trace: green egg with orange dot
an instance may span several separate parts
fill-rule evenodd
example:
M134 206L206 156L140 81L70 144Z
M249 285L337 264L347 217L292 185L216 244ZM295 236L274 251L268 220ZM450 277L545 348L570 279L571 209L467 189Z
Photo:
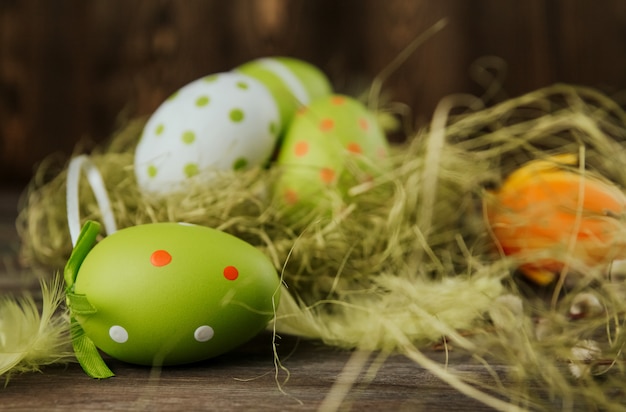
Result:
M235 71L245 74L258 80L264 84L273 96L278 106L281 120L281 133L287 128L297 109L321 97L332 94L332 86L324 73L317 67L299 59L281 56L260 58L246 63L236 68Z
M319 208L321 202L326 201L324 194L333 193L343 195L354 185L359 184L371 179L385 170L389 148L385 134L371 111L356 99L343 95L333 94L315 100L311 104L300 109L287 130L277 161L281 173L275 187L275 194L279 202L290 211L306 212L309 208Z
M176 365L199 361L223 354L247 341L264 329L273 315L278 301L279 279L272 262L257 248L229 234L202 226L173 223L154 223L123 229L103 239L87 253L78 270L72 288L70 302L88 302L89 311L70 309L86 335L102 351L114 358L131 363L145 365Z

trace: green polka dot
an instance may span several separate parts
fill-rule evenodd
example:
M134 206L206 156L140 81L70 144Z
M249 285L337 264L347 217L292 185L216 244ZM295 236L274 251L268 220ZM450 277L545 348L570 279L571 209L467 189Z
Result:
M237 109L232 109L229 114L230 120L236 123L241 122L244 118L244 113L242 110L235 108Z
M157 177L156 176L158 171L157 167L153 165L149 165L147 169L148 176L151 178Z
M269 127L269 132L272 134L276 134L277 132L277 126L275 122L270 122Z
M189 163L185 165L183 170L185 175L189 178L193 177L199 173L199 169L197 164L193 163Z
M158 136L162 134L164 130L164 126L163 124L159 124L155 129L155 134Z
M177 91L173 93L166 99L169 101L173 100L178 96L179 92L180 91Z
M236 84L239 89L246 90L250 87L249 86L246 82L240 81Z
M182 138L183 143L187 144L191 144L195 141L196 137L194 132L192 131L185 131L182 135L181 140Z
M211 75L206 76L202 79L206 82L213 82L217 80L218 79L218 75L217 74L213 74Z
M248 161L247 159L242 157L243 158L238 158L233 164L233 169L235 170L239 170L243 169L248 166Z
M208 96L201 96L196 99L195 104L197 107L201 107L206 106L209 102L210 100Z

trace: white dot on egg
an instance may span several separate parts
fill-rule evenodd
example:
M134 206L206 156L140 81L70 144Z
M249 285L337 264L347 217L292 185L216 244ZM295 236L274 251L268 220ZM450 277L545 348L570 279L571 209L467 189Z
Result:
M178 225L185 226L189 226L194 227L199 225L197 225L192 223L184 222L177 222Z
M214 334L214 329L207 325L204 325L199 327L194 331L194 337L196 341L200 342L204 342L208 341L213 338Z
M125 343L128 339L129 335L125 328L122 328L124 327L117 325L113 325L109 330L109 335L113 341L117 342L118 343Z

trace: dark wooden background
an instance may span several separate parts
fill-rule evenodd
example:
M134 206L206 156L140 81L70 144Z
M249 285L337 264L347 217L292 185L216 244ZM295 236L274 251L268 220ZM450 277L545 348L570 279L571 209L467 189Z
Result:
M472 64L484 56L496 56L506 63L504 90L511 97L558 81L590 85L612 94L626 89L626 0L195 0L0 0L0 185L21 185L30 179L34 165L50 153L69 154L77 142L85 138L95 142L103 140L117 127L120 119L149 114L171 91L204 74L227 70L252 58L269 55L288 55L308 60L327 72L337 90L353 94L363 89L410 41L443 16L449 18L448 27L411 56L386 84L393 99L410 105L417 125L426 123L437 101L448 93L465 92L479 93L483 90L471 73Z

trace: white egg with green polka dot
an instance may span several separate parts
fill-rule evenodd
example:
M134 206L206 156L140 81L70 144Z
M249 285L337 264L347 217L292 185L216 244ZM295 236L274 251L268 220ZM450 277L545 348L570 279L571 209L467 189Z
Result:
M180 184L192 178L213 178L216 171L239 169L264 164L272 154L281 125L279 109L270 91L259 81L249 76L234 71L212 75L193 81L170 96L154 113L148 121L135 151L135 173L141 192L160 195L166 194L185 188Z
M324 73L314 66L301 60L287 57L266 57L247 62L230 72L211 75L188 84L175 93L161 105L147 122L135 153L135 172L139 189L145 194L163 196L187 189L186 183L192 181L208 182L216 176L218 171L233 170L262 165L269 161L279 138L283 134L298 108L332 92L332 88Z

